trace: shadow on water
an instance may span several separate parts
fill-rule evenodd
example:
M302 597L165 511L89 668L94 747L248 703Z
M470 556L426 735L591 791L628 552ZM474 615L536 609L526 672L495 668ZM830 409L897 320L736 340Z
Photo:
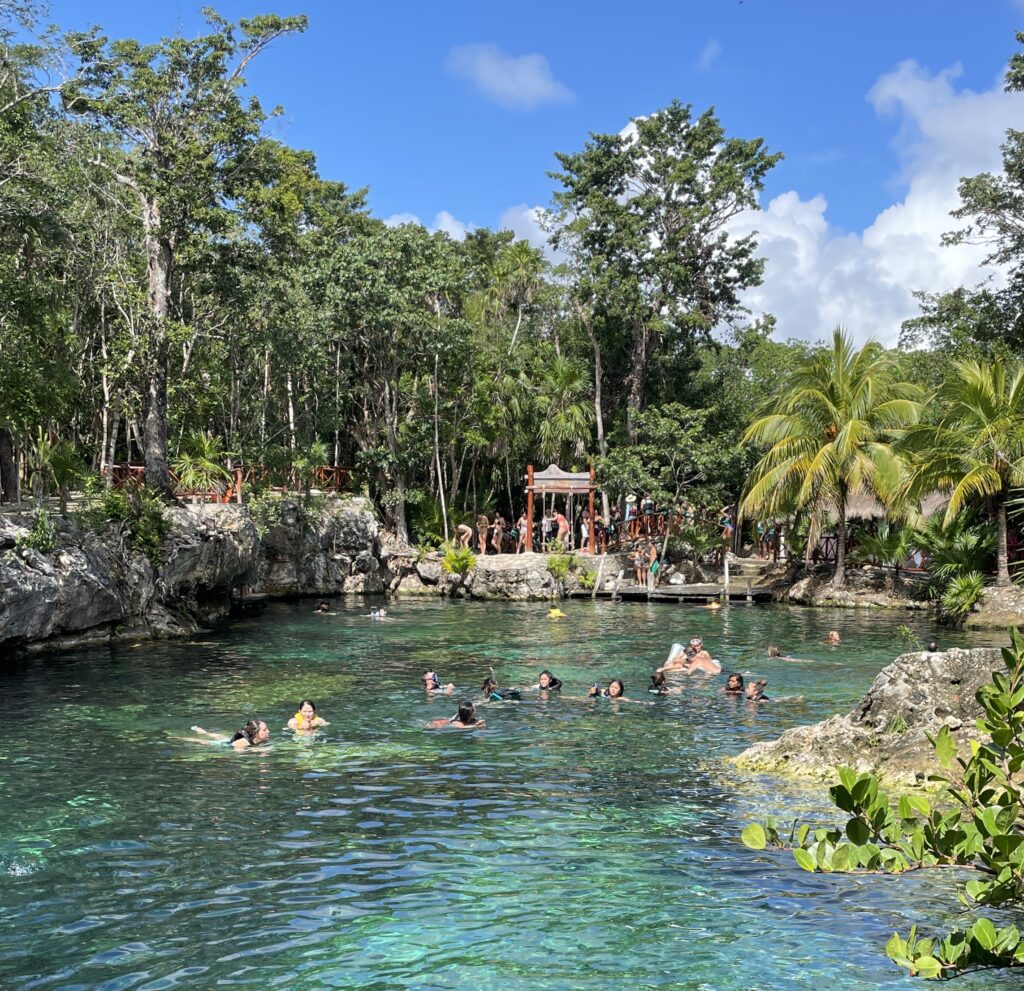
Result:
M0 840L0 984L15 989L210 989L222 987L515 988L893 988L913 985L883 958L884 939L917 918L950 921L951 883L932 879L838 878L804 874L784 855L751 853L735 839L748 818L769 813L828 817L823 788L733 775L720 759L788 727L850 708L881 667L903 649L894 629L907 618L767 607L701 608L572 603L566 621L548 622L545 605L401 602L392 606L393 623L370 623L357 603L321 618L302 606L272 606L265 614L190 643L150 644L31 661L0 673L0 794L6 814ZM681 697L648 696L648 674L664 660L671 642L699 634L725 667L768 677L771 694L803 700L752 708L720 696L721 679L693 680ZM528 685L546 667L566 681L563 693L483 706L486 730L428 732L423 725L474 697L490 665L503 686ZM242 755L186 741L191 723L230 733L252 714L269 721L272 745ZM331 726L299 740L281 731L302 697L313 697ZM632 701L582 700L589 683L622 676ZM427 698L418 685L425 666L460 686L452 698ZM920 639L967 642L918 619L912 622ZM799 665L766 658L768 642L813 662ZM959 987L1012 987L986 974ZM843 630L842 648L821 643L830 627Z

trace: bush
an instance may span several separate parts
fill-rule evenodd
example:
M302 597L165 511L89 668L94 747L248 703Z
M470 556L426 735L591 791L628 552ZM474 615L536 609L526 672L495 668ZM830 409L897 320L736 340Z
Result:
M457 575L464 578L475 564L476 558L472 551L468 548L461 548L449 547L445 552L441 565L442 569L449 575Z
M547 570L557 582L564 582L567 578L570 572L570 558L560 555L556 555L550 557L547 563Z
M48 518L44 509L40 508L36 512L33 526L26 535L18 538L15 546L33 549L44 554L52 552L57 545L56 529Z
M163 554L163 543L170 529L163 502L157 493L143 486L139 488L113 489L104 488L90 498L91 504L77 515L78 523L86 529L98 532L111 526L122 525L126 528L129 544L135 549L145 554L155 568L161 566Z
M984 591L984 577L976 571L954 578L950 580L941 597L942 612L946 617L955 621L962 621L973 609L980 600Z
M976 722L982 739L972 740L968 757L962 757L947 725L932 740L938 762L945 773L931 778L946 785L934 805L921 795L904 795L895 805L881 789L877 777L843 767L838 769L839 782L829 790L836 807L850 816L844 828L816 829L795 822L785 842L774 819L748 826L740 836L744 845L760 851L768 846L791 849L798 866L810 872L843 872L895 874L926 869L974 870L958 897L968 911L983 907L1019 911L1024 904L1024 788L1019 775L1024 763L1024 636L1011 629L1011 645L1002 652L1005 671L992 672L992 680L975 694L984 716ZM885 948L889 957L913 976L951 978L970 971L1024 966L1024 943L1015 925L1000 927L980 916L968 926L937 937L919 939L914 925L906 938L894 933Z
M596 584L597 574L596 570L588 569L583 569L578 576L579 583L582 588L587 591L593 590Z

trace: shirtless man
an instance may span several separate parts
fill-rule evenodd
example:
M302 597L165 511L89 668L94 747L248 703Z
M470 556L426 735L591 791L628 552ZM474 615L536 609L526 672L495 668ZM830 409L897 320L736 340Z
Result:
M719 674L722 669L720 664L712 658L709 652L704 649L702 639L694 638L691 643L696 649L691 656L689 665L686 669L687 673L698 673Z

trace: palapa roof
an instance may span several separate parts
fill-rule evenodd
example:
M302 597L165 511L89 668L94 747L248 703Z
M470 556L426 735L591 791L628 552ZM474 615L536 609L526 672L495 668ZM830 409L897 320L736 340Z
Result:
M865 490L860 490L847 497L847 519L875 520L887 518L889 514L887 508L871 493ZM940 492L931 492L920 501L920 514L926 518L946 506L949 501L949 494ZM837 516L837 505L830 501L824 505L826 513L833 517Z

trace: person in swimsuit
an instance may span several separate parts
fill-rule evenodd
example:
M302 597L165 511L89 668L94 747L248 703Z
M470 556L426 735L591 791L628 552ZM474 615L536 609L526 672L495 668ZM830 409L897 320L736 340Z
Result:
M562 681L558 678L554 676L547 670L543 670L538 677L538 682L531 686L529 690L548 691L560 691L563 685Z
M455 528L458 545L461 549L465 549L469 548L472 539L473 531L469 525L464 523L459 523Z
M477 519L476 528L478 543L479 556L485 556L487 552L487 538L490 525L490 521L486 514L480 514Z
M721 692L728 695L739 696L744 695L744 680L741 674L735 672L728 674L726 684Z
M481 685L481 689L484 696L488 701L519 701L521 698L521 689L510 689L500 690L497 682L493 675L488 676Z
M746 700L749 702L759 702L772 700L763 693L767 683L766 679L759 679L747 685L746 692Z
M221 744L230 745L237 753L245 750L265 744L269 741L270 735L269 729L266 723L260 720L249 720L242 728L230 737L223 734L210 733L198 725L192 725L191 731L209 739L192 741L211 745Z
M841 638L839 632L836 630L831 630L823 643L830 646L836 646L841 644Z
M298 709L293 717L288 721L287 728L299 732L310 732L320 727L330 725L327 721L317 715L315 703L310 700L302 700Z
M570 527L567 519L561 512L557 512L554 517L554 523L557 528L556 539L566 546L568 546L570 531Z
M502 554L503 542L506 522L500 513L496 513L494 519L491 529L491 545L497 554Z
M769 645L767 653L768 658L782 660L790 662L808 663L812 663L814 659L800 658L790 656L781 652L780 648L774 645Z
M451 718L443 718L431 721L426 724L428 728L437 729L442 728L471 729L482 728L486 725L484 720L476 716L475 707L472 702L462 702L459 707L457 714Z
M615 699L624 697L625 690L623 681L617 678L610 681L607 687L602 689L599 684L595 683L588 692L588 697L610 698Z
M525 510L516 521L516 536L517 540L516 553L522 553L527 550L532 550L532 548L526 548L526 541L527 537L528 523Z
M321 600L314 610L314 614L330 614L330 604L325 600Z
M694 638L690 644L696 648L689 660L687 674L700 673L717 674L721 672L721 664L712 658L709 652L704 649L702 639Z
M653 694L664 695L682 694L683 690L682 686L669 686L665 674L659 670L650 676L652 684L648 691Z
M443 694L450 695L454 690L454 683L442 684L435 670L429 669L423 671L422 678L424 688L428 694Z

